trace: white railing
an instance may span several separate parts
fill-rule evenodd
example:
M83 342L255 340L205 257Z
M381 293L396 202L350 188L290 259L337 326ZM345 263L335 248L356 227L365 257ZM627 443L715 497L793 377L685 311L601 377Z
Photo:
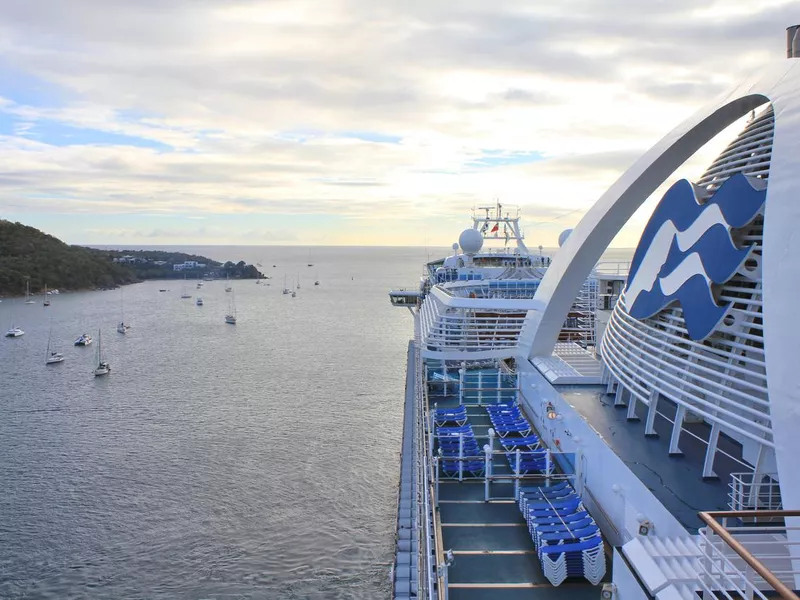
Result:
M779 510L783 509L780 488L776 473L738 472L740 473L731 473L731 481L729 485L730 490L728 494L730 509L734 511L763 510Z
M595 265L594 270L597 274L604 275L611 275L627 277L630 269L631 263L630 261L601 261Z
M437 548L431 545L436 530L435 521L436 516L433 508L431 466L427 450L428 446L427 435L427 394L425 393L424 368L420 350L420 338L419 327L415 326L416 363L415 392L414 456L417 479L417 521L418 561L418 597L429 600L435 600L437 596L436 574L437 570L436 560ZM420 319L415 319L416 325Z
M800 527L775 524L773 520L800 517L800 511L701 512L700 517L708 526L699 530L699 546L702 554L697 562L699 573L697 581L701 591L713 598L737 598L766 600L777 596L786 600L800 600L792 590L800 573L800 565L795 566L791 556L797 554L800 536ZM729 524L743 518L751 518L755 516L759 521L766 518L767 524L741 526Z
M519 337L526 320L527 311L523 309L500 310L490 309L473 309L448 307L434 296L430 295L423 304L420 314L421 320L421 334L423 349L444 352L449 350L472 351L503 349L514 349L518 345Z
M607 368L635 399L649 405L651 394L656 392L702 416L708 422L718 424L768 447L773 446L763 349L751 342L761 342L760 336L755 340L744 340L745 334L717 338L714 346L688 339L682 317L671 314L655 319L638 320L628 315L624 293L612 313L602 341L602 355Z

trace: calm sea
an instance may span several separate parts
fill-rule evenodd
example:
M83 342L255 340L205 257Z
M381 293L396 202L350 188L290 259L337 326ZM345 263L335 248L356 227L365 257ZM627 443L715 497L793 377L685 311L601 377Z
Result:
M411 314L388 304L387 289L396 286L415 286L426 258L447 255L447 249L238 247L168 247L223 260L261 263L270 285L241 280L233 283L238 325L223 323L231 297L222 281L186 285L193 299L181 299L182 281L151 281L112 291L60 294L48 308L5 298L0 305L0 330L14 323L27 332L22 338L0 340L0 598L387 598L393 547L407 341L413 333ZM92 377L100 333L103 354L113 368L108 378ZM49 336L53 348L67 355L65 363L44 366ZM71 342L83 331L95 336L95 345L75 348ZM114 330L122 314L133 328L124 336ZM296 299L280 293L285 281L297 291Z

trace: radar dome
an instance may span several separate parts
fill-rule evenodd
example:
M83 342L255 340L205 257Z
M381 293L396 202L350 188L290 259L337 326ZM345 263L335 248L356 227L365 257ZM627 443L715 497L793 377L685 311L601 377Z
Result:
M562 247L565 242L572 232L574 230L570 229L565 229L567 230L562 231L558 238L558 243L559 247Z
M475 229L466 229L460 234L459 243L464 253L469 255L473 255L480 251L483 244L483 238L480 232Z

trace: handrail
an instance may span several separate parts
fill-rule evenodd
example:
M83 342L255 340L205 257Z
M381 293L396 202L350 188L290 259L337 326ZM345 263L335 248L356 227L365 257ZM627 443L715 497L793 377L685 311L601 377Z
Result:
M441 526L441 522L438 518L438 508L434 506L432 511L434 522L434 528L436 559L437 571L436 575L437 583L437 595L439 600L446 600L447 594L445 583L444 570L437 568L445 563L443 544L443 539ZM431 482L430 493L433 497L433 485Z
M715 519L722 518L785 517L800 517L800 510L765 510L761 511L715 511L701 512L697 515L716 534L768 583L784 600L800 600L800 597L784 584L730 533Z

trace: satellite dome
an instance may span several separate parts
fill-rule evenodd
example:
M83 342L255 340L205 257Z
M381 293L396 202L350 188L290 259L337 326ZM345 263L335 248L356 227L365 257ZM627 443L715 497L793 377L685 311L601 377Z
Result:
M558 238L558 243L559 247L562 247L565 242L572 232L574 230L570 229L565 229L567 230L562 231Z
M483 244L483 238L480 232L475 229L466 229L459 235L459 243L464 253L469 255L473 255L479 252Z

